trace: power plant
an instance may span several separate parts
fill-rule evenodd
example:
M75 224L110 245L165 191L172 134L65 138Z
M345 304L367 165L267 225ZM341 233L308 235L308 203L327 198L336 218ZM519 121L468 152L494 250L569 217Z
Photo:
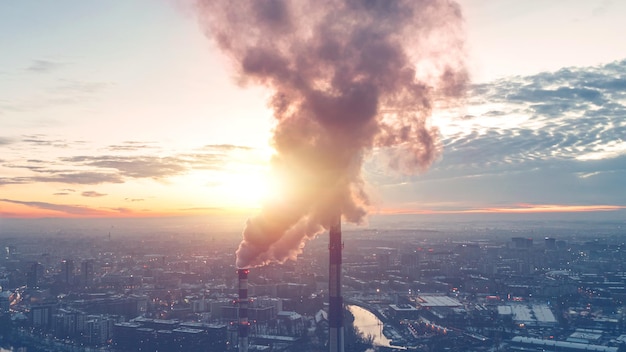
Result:
M329 352L344 352L343 300L341 293L341 275L342 253L343 245L341 235L341 214L334 218L329 230L329 310L328 314L329 328ZM250 326L248 318L248 279L249 269L237 269L238 279L238 352L247 352L249 348L249 332Z
M437 128L429 122L440 101L452 103L463 96L470 75L465 64L463 20L461 6L451 0L413 1L349 1L345 0L313 1L220 1L202 0L196 6L204 31L237 69L237 76L244 81L267 88L270 94L267 100L276 124L272 129L272 145L274 152L269 166L277 177L275 200L263 202L262 210L247 220L236 255L238 268L251 268L295 259L307 242L324 232L329 230L329 351L344 352L343 299L341 293L341 269L342 261L341 216L351 223L362 223L370 208L367 184L363 173L365 157L378 148L389 151L379 160L400 173L413 173L425 170L440 157L442 138ZM443 40L415 40L431 34ZM417 61L414 53L424 53Z

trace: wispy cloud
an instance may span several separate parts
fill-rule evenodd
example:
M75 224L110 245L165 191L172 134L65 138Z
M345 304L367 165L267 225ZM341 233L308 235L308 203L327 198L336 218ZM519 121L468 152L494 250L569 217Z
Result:
M188 170L184 161L176 157L162 157L142 156L134 157L108 155L104 156L78 156L60 159L63 162L98 168L110 169L117 170L121 176L135 178L149 178L160 179L181 174Z
M7 185L23 184L30 183L33 181L28 178L22 177L0 177L0 186Z
M189 151L160 156L156 155L136 154L149 149L159 151L159 145L154 142L126 141L120 144L112 144L106 148L110 153L103 155L94 154L57 157L50 159L32 158L33 153L40 153L40 148L63 148L63 154L71 154L73 150L88 150L89 143L78 141L71 141L42 134L23 135L21 140L16 141L14 149L29 157L17 158L10 161L2 160L1 167L27 170L32 174L0 178L0 185L36 183L35 182L91 185L109 183L123 183L133 179L149 178L160 181L188 173L194 170L217 171L242 165L254 165L257 161L249 159L256 153L253 148L228 144L206 145Z
M45 88L33 89L30 94L9 100L0 100L0 113L18 113L38 111L46 111L46 109L58 107L73 106L87 107L92 102L101 97L101 93L114 85L114 83L97 81L87 81L63 79L51 79ZM63 118L52 118L47 116L43 116L36 119L31 119L25 120L24 124L30 126L44 126L57 125L63 122ZM63 65L45 61L41 61L30 66L29 71L40 73L46 73L55 71ZM16 120L14 124L19 123Z
M125 198L124 200L128 202L140 202L146 200L142 198Z
M425 202L446 201L470 202L477 199L491 204L499 202L523 202L535 204L570 204L577 203L626 205L626 187L621 186L626 174L626 60L599 66L562 69L526 77L516 76L474 86L468 100L468 106L455 117L443 117L446 124L442 125L444 149L441 159L425 174L412 177L390 175L374 161L367 164L367 177L378 187L383 187L386 197L396 202L413 201L417 198Z
M102 197L107 195L108 194L99 193L95 191L85 191L80 194L84 197Z
M246 146L235 145L229 144L209 144L200 149L212 151L217 150L225 151L240 150L252 150L253 148Z
M63 189L62 189L58 192L52 194L55 195L62 196L66 195L69 195L76 192L76 190L75 189L65 188Z
M152 149L157 148L154 142L150 142L128 141L123 142L123 143L115 145L111 145L107 147L108 150L116 152L139 151L139 150Z
M597 17L599 17L605 15L610 9L613 5L612 1L608 0L603 0L600 4L596 5L592 10L592 16Z
M111 210L118 213L125 214L129 214L133 213L133 210L128 208L120 207L117 207L113 208L108 208Z
M25 169L27 169L36 172L45 172L49 170L43 166L25 165L13 164L5 163L1 166L8 168Z
M57 70L66 65L66 63L59 62L50 60L40 59L36 59L38 60L33 60L31 64L27 68L28 71L39 73L48 73Z
M36 134L34 135L26 135L22 136L22 142L36 146L48 147L67 148L69 144L66 140L58 139L49 139L46 135L40 134Z
M0 137L0 146L7 145L14 143L14 139L6 137Z
M101 210L91 208L83 206L77 205L71 205L57 204L45 202L31 201L23 201L8 199L0 199L0 202L4 202L23 205L28 207L47 210L50 210L62 213L76 215L94 216L99 215L103 215L106 213Z
M65 164L73 164L77 166L115 170L123 177L132 178L145 178L162 179L183 174L193 170L216 170L223 169L227 163L238 162L245 162L238 158L233 158L234 151L248 153L254 150L250 147L230 145L209 145L201 148L194 152L182 153L162 157L143 155L126 156L122 155L109 155L91 156L81 155L59 159ZM145 145L133 143L129 144L135 151L149 147Z
M106 183L123 183L124 179L120 175L115 173L95 172L71 172L67 173L60 173L47 176L38 176L21 178L22 182L21 183L44 182L49 182L71 184L79 184L92 185Z
M67 94L80 95L84 96L87 95L92 95L112 86L112 83L106 82L82 81L76 80L60 79L58 82L58 86L54 88L53 92L57 94L61 94L63 95Z
M467 167L468 162L479 167L497 164L507 165L530 162L537 160L551 161L556 159L565 160L579 159L584 155L623 141L626 134L626 108L624 101L626 94L626 60L601 66L582 68L567 68L554 72L527 77L514 77L476 86L470 100L474 106L499 106L500 110L490 110L478 115L472 124L458 125L467 129L446 137L444 160L450 158L449 166ZM613 153L611 157L626 155L626 149L618 153Z

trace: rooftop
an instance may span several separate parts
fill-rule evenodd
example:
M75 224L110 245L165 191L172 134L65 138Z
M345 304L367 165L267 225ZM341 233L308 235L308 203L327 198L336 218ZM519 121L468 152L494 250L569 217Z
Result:
M417 297L417 305L421 307L458 307L462 306L461 302L453 298L447 296L429 295L421 295Z

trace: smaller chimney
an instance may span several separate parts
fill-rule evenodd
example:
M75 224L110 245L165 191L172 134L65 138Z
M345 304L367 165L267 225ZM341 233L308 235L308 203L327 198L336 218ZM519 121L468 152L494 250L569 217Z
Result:
M248 311L248 279L249 269L237 269L238 277L238 293L239 297L238 302L239 307L238 312L239 319L238 326L238 352L247 352L249 344L248 339L249 330Z

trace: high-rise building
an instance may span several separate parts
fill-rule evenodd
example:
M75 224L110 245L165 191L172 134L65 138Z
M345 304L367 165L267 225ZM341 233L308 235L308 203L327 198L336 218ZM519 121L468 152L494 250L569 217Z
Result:
M518 237L513 237L512 240L513 248L518 249L528 249L533 247L533 240L532 238Z
M30 319L33 325L34 326L40 328L47 329L52 326L52 318L55 313L56 309L56 305L50 304L42 304L40 305L32 306L30 312Z
M61 274L60 281L63 283L70 285L74 283L74 264L73 260L69 259L65 259L61 261Z
M14 294L10 291L4 291L0 292L0 315L3 314L8 313L10 308L11 301L13 297Z
M556 243L556 239L554 238L549 237L545 237L544 244L545 242L545 248L551 250L556 250L557 248Z
M80 275L81 281L81 285L85 287L89 287L93 284L95 271L94 268L94 260L92 259L88 259L81 262L81 271Z
M43 278L44 271L44 267L41 263L37 262L34 262L30 267L27 273L27 285L30 289L31 288L39 287Z
M417 251L410 252L401 254L400 258L400 262L401 266L400 265L401 274L412 279L416 279L419 274L419 255Z

